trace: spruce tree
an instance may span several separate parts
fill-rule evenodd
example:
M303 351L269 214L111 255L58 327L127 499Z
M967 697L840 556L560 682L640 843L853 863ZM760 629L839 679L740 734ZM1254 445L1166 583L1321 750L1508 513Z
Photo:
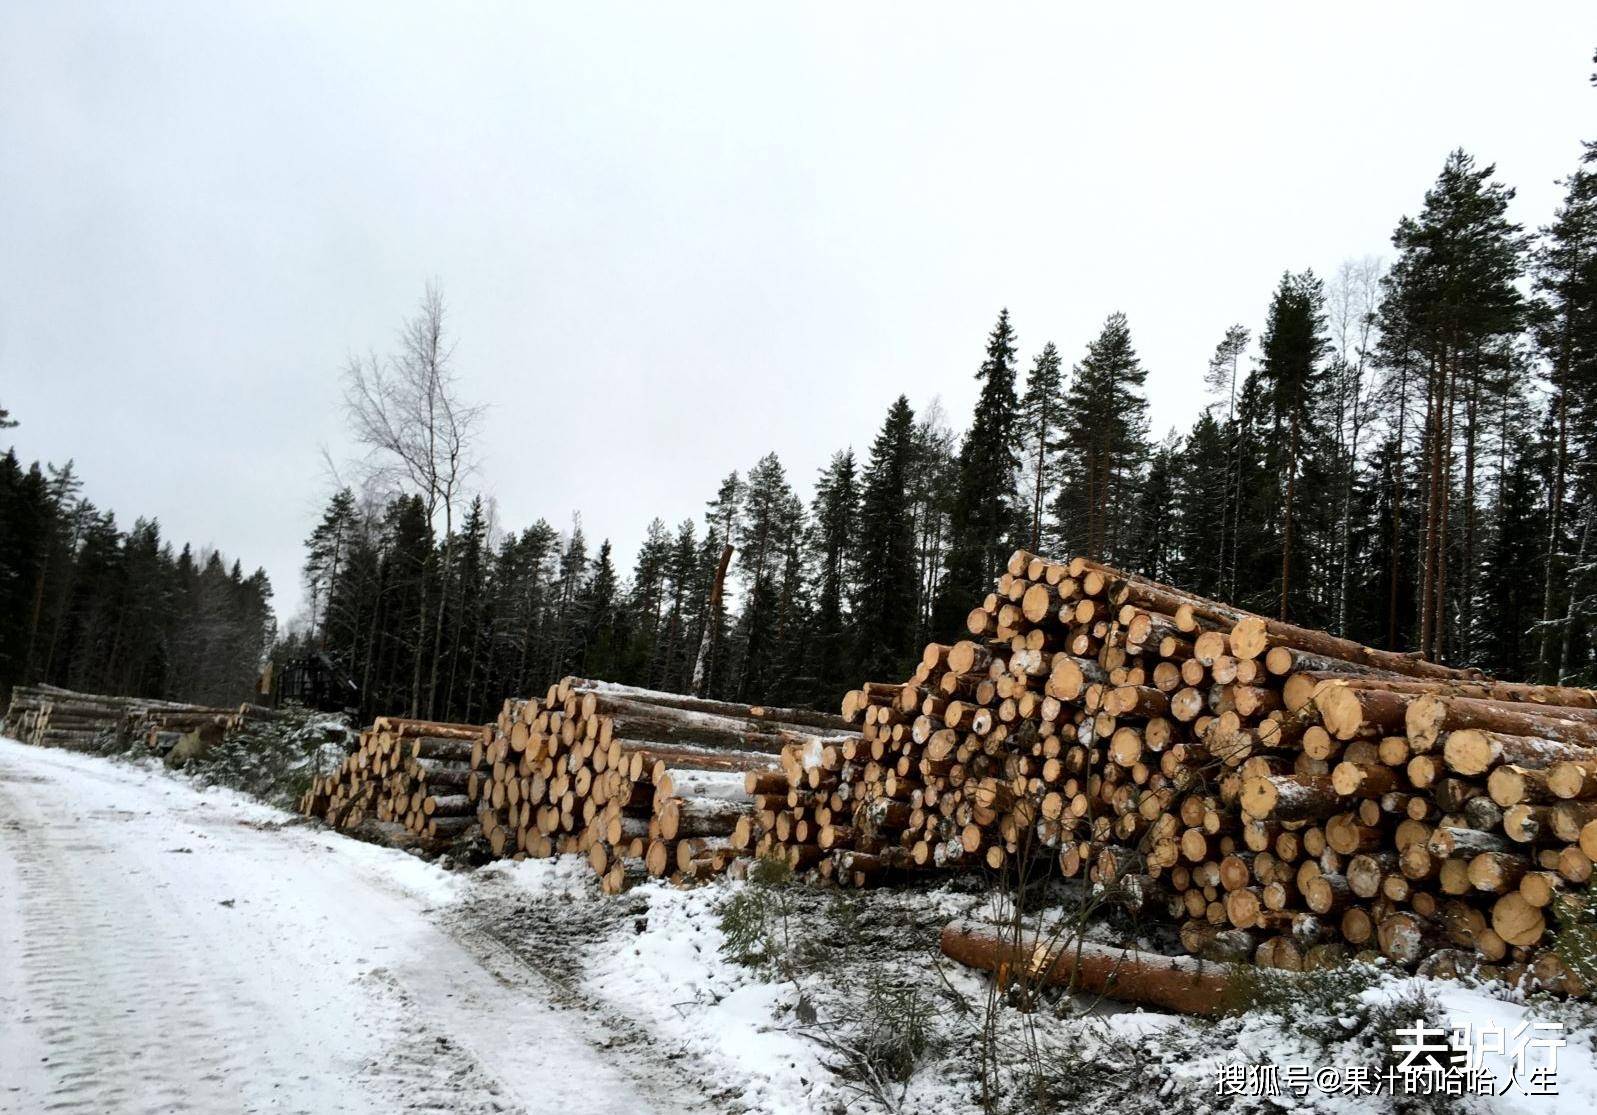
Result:
M1176 546L1179 537L1180 497L1178 478L1186 469L1178 434L1173 429L1164 441L1150 452L1148 467L1137 497L1132 524L1133 531L1129 553L1132 567L1144 575L1165 583L1176 581L1179 556Z
M696 624L697 608L695 603L703 598L697 576L699 565L699 547L694 520L688 519L679 524L672 542L666 568L667 594L657 671L650 679L650 683L669 690L686 692L690 680L694 653L698 645L699 631Z
M580 609L583 619L580 649L576 655L583 676L604 679L615 679L620 660L620 645L623 640L618 631L618 579L613 560L611 542L605 538L592 564L592 570L582 587Z
M567 674L577 665L588 624L585 607L589 601L585 591L588 581L588 561L586 543L579 516L574 516L572 530L560 557L553 593L549 655L545 676L553 680Z
M1545 516L1540 504L1540 486L1528 451L1515 454L1498 496L1492 543L1487 550L1480 581L1481 607L1491 613L1491 621L1482 624L1480 665L1498 677L1517 678L1532 676L1540 652L1534 626L1539 615L1541 586L1525 574L1545 560L1541 552L1544 539Z
M803 537L803 508L790 488L781 462L773 452L762 458L747 474L740 516L736 524L737 565L744 587L744 606L737 629L735 670L739 679L734 692L749 700L764 700L777 668L776 650L783 608L782 580L785 562L791 546Z
M1570 674L1578 626L1591 628L1597 617L1585 610L1597 587L1574 569L1579 546L1597 512L1597 144L1588 144L1583 162L1565 182L1565 197L1535 254L1536 337L1547 364L1554 435L1551 446L1547 526L1537 649L1537 675L1549 683Z
M1172 462L1175 493L1169 528L1174 537L1175 552L1169 580L1202 595L1223 596L1228 552L1216 527L1227 519L1232 498L1232 437L1216 419L1212 408L1204 408L1186 437L1177 461Z
M1026 512L1029 520L1028 546L1035 552L1044 548L1045 540L1051 542L1051 536L1045 532L1045 513L1050 502L1048 496L1057 472L1056 461L1060 448L1061 428L1066 418L1061 358L1054 344L1049 341L1036 358L1028 375L1025 392L1019 404L1018 424L1023 454L1021 484L1027 496Z
M1018 401L1015 388L1016 339L1005 308L987 339L986 357L975 376L982 383L971 426L960 448L956 488L951 502L946 570L940 586L933 627L945 637L958 633L973 602L981 600L1005 563L1018 533L1020 514L1015 484L1017 468L1016 439Z
M447 670L444 676L443 714L454 720L470 722L486 718L478 704L477 684L482 649L487 568L487 514L481 497L476 497L470 503L458 534L455 550L456 573L452 592L446 602L449 608Z
M1060 466L1061 483L1054 509L1067 550L1110 562L1125 561L1132 537L1126 526L1132 522L1141 470L1147 456L1145 372L1133 347L1125 314L1111 313L1080 364L1074 369L1068 394Z
M846 610L854 592L855 553L859 526L859 495L857 469L852 449L835 453L818 479L811 510L810 544L815 573L813 638L810 643L810 673L814 683L808 699L830 706L854 679L850 618Z
M857 586L853 604L853 618L857 636L855 656L858 676L870 678L897 678L909 672L917 631L915 542L909 502L910 473L914 457L915 416L906 397L901 395L892 405L872 445L870 460L864 472L857 561Z
M632 618L630 637L623 653L619 680L646 686L655 684L666 606L669 568L672 546L671 537L662 519L655 517L646 527L645 538L639 550L632 576L627 611Z
M1323 286L1311 271L1283 276L1272 299L1261 339L1261 358L1244 393L1247 409L1241 416L1264 483L1254 487L1252 504L1242 510L1253 522L1244 522L1239 535L1248 541L1250 552L1243 553L1240 565L1253 589L1247 601L1282 618L1317 623L1328 617L1314 610L1314 572L1306 555L1322 552L1331 474L1327 440L1315 422L1325 384L1326 339Z
M307 557L302 569L310 607L310 625L313 632L320 632L322 646L326 644L324 607L331 595L332 586L339 578L349 547L353 542L358 525L358 515L353 491L346 486L333 494L320 522L306 541Z

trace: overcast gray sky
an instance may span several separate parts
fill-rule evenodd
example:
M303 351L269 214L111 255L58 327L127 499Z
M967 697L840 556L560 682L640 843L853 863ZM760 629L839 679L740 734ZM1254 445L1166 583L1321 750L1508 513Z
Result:
M1412 4L1260 5L1144 5L1139 14L996 5L516 4L8 3L0 7L0 401L24 423L9 436L25 459L76 460L93 501L269 570L284 620L299 611L301 546L328 492L319 449L347 458L338 370L351 351L385 350L431 277L445 289L465 392L492 407L482 432L480 486L497 497L502 525L518 529L541 515L562 528L579 509L592 540L609 535L628 562L649 516L697 517L722 475L776 449L804 494L832 450L864 448L892 398L941 399L958 427L967 420L985 335L1001 305L1010 307L1026 360L1050 338L1072 362L1111 310L1125 310L1149 374L1155 432L1191 421L1207 356L1229 322L1256 325L1283 268L1331 271L1345 258L1385 252L1395 219L1416 209L1448 150L1461 144L1519 189L1517 219L1544 224L1585 138L1597 138L1597 96L1588 87L1597 4Z

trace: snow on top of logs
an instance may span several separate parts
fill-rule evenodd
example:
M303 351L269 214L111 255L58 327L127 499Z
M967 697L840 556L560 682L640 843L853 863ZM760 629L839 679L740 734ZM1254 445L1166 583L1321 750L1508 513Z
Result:
M564 679L573 694L601 695L664 707L679 711L700 713L754 721L772 731L787 725L796 725L811 728L841 729L846 724L842 718L834 714L799 708L788 708L759 704L752 705L655 690L597 679L570 677Z
M662 782L656 784L656 791L663 796L671 796L713 799L736 802L745 802L752 799L745 788L746 771L708 771L672 768L667 771Z

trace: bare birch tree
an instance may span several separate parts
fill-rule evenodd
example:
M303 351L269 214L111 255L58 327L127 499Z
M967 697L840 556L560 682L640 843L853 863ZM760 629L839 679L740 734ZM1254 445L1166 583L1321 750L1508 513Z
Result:
M1366 370L1372 347L1384 265L1378 257L1368 256L1342 263L1328 289L1328 321L1335 351L1329 383L1338 489L1335 535L1337 550L1338 581L1334 605L1335 633L1345 634L1348 628L1353 504L1363 438L1369 424L1374 386Z
M356 438L367 450L366 463L374 478L422 498L429 523L436 530L440 513L443 519L442 588L438 607L433 610L428 589L436 547L429 547L427 566L424 571L412 677L410 714L431 716L443 630L443 617L454 537L453 514L473 465L473 440L484 409L462 400L452 360L454 345L446 330L446 307L438 285L429 282L414 314L400 328L397 350L384 360L373 355L351 358L345 370L345 408ZM422 690L423 660L430 628L432 649L426 692Z

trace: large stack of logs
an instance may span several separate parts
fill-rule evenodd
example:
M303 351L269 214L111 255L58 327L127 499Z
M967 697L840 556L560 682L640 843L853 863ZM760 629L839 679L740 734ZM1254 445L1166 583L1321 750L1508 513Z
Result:
M300 803L300 812L323 819L337 829L355 829L368 819L399 824L426 841L444 842L465 834L475 823L475 810L467 794L472 754L480 752L488 729L480 726L380 717L360 733L355 749L333 773L316 777Z
M862 726L859 737L808 741L785 749L781 784L761 774L748 777L761 805L745 842L848 883L863 884L908 872L977 867L1014 873L1045 870L1092 881L1105 896L1179 923L1181 942L1193 953L1296 969L1372 948L1403 964L1498 966L1568 989L1573 981L1548 948L1549 907L1563 892L1586 885L1597 855L1597 694L1590 690L1504 683L1248 613L1082 559L1059 563L1017 551L993 594L968 616L970 640L928 647L913 677L903 683L869 683L844 698L843 717Z
M750 706L651 691L568 677L552 686L542 699L509 699L471 760L473 774L466 790L495 855L540 857L569 852L586 856L611 894L644 875L704 878L721 873L751 845L748 836L762 787L786 786L777 755L785 749L836 745L835 741L859 739L835 716L802 710Z

